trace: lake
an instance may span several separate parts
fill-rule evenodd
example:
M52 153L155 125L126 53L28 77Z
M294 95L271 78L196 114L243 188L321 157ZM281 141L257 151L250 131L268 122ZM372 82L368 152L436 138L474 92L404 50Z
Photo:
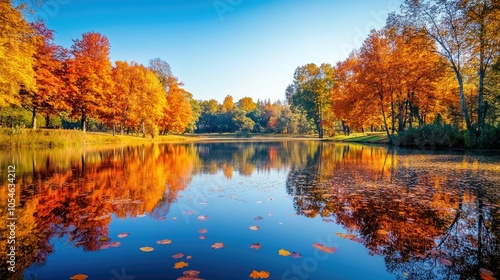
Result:
M15 208L1 213L3 222L15 217L15 227L1 227L3 237L15 235L14 263L9 264L11 249L7 239L2 239L2 279L85 279L137 280L142 279L319 279L500 279L500 155L492 153L477 154L395 149L380 146L310 141L241 142L170 144L122 147L1 152L0 207L8 209L8 172L15 173ZM7 269L15 264L14 272Z

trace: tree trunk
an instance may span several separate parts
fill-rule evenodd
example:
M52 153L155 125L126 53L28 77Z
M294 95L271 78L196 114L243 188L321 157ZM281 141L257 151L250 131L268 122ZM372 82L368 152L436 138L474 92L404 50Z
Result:
M33 107L32 112L32 129L35 130L37 129L36 112L37 112L36 107Z
M473 132L473 129L471 121L469 117L466 100L465 101L464 88L462 75L458 72L458 69L454 68L455 72L459 85L459 94L462 111L463 116L466 123L466 127L468 131Z
M46 128L50 128L51 124L50 126L50 116L51 115L47 114L45 116L45 126Z
M84 134L85 133L86 133L87 128L86 123L86 115L84 111L85 110L82 110L81 115L81 128Z

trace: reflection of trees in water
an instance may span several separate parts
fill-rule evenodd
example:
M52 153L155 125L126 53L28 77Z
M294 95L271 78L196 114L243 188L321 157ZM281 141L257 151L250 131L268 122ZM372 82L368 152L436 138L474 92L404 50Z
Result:
M216 143L203 143L197 144L197 148L200 160L200 164L194 173L202 173L215 174L221 170L226 178L231 179L235 171L244 176L250 176L256 171L268 171L272 169L283 169L292 165L300 165L306 162L319 146L315 142L291 141L277 141L275 142L238 142Z
M126 147L94 152L89 152L60 154L52 152L25 157L16 163L18 172L17 189L21 192L16 196L21 199L16 212L19 218L16 231L17 243L16 250L17 260L15 277L22 278L23 270L33 264L42 265L55 248L49 242L51 238L68 236L70 244L86 251L93 251L108 243L108 225L113 214L119 217L135 216L146 213L158 218L166 216L170 205L177 197L179 191L186 188L190 180L196 157L192 146L184 145L152 145L150 146ZM0 279L8 279L14 275L3 269ZM5 254L0 257L2 262L6 263ZM1 235L6 234L5 229L1 229ZM6 219L6 213L2 212L2 218ZM4 241L2 249L6 249Z
M500 272L499 221L499 192L497 188L500 172L487 162L483 164L484 170L477 164L467 164L469 157L426 156L398 154L394 151L373 147L322 144L321 148L305 165L293 167L287 181L287 192L294 196L294 205L297 213L311 217L318 215L324 218L332 218L349 232L356 234L371 253L384 256L388 270L402 279L481 279L481 268L493 271L497 277Z

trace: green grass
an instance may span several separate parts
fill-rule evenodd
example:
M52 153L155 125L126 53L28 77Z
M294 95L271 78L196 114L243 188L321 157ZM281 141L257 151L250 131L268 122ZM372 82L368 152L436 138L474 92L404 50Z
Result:
M368 143L381 143L385 144L389 142L387 136L385 132L378 132L376 133L352 133L352 134L348 136L342 135L337 135L333 137L329 138L329 140L343 142L347 142Z
M153 139L149 137L143 138L143 137L127 135L114 135L106 133L94 133L92 132L84 133L78 130L64 130L40 129L36 130L16 128L0 128L0 149L7 149L30 148L70 147L92 146L101 145L124 144L130 145L148 143L174 142L189 141L196 140L196 137L174 135L160 136Z

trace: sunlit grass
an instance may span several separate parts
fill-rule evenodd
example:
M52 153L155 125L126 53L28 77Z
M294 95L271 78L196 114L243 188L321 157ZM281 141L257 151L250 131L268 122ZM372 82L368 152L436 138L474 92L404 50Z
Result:
M6 149L54 147L73 147L116 144L137 144L159 142L177 142L195 140L197 137L189 136L174 135L160 136L154 138L128 135L118 135L114 136L108 133L98 133L90 132L84 133L78 130L66 130L60 129L56 130L42 129L34 130L28 129L4 128L0 130L0 148Z
M344 135L337 135L328 139L335 141L350 142L371 143L388 143L388 139L386 133L384 132L378 132L376 133L353 133L348 136Z

